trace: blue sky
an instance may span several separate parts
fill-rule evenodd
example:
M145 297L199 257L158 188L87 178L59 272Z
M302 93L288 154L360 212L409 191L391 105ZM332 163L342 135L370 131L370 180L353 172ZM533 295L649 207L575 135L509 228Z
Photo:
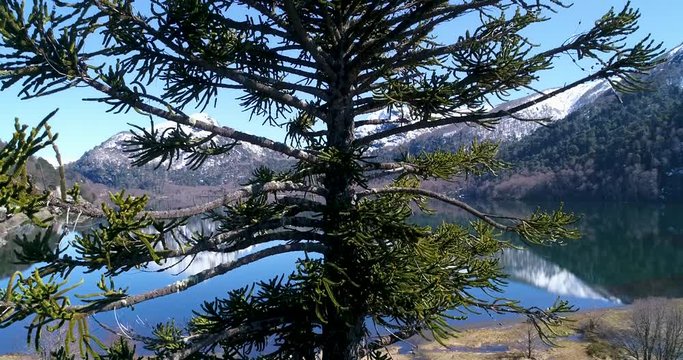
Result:
M129 129L128 123L143 125L150 123L148 118L132 111L127 114L114 114L106 113L107 105L80 101L86 97L95 97L99 95L88 89L76 89L42 98L21 101L17 96L18 89L12 88L0 93L0 139L6 140L11 136L15 117L19 117L22 123L34 124L55 108L61 108L51 122L53 129L60 134L58 142L66 161L73 161L86 151L99 144L115 133ZM575 0L574 6L568 9L561 10L546 23L534 25L527 33L533 42L544 47L557 45L589 28L591 24L611 7L621 9L627 1L611 0ZM665 48L670 49L683 42L683 0L634 0L630 3L641 10L640 30L633 39L639 39L651 32L653 38L664 43ZM222 94L216 107L210 107L205 111L222 124L279 140L285 135L281 130L261 126L261 121L257 119L249 122L249 113L242 112L235 99L236 93ZM559 61L554 69L543 74L537 88L543 89L562 85L587 73L570 61ZM440 29L440 36L458 36L463 30L463 24L457 22ZM43 157L54 157L50 152L43 152ZM192 113L191 109L186 109L187 113Z

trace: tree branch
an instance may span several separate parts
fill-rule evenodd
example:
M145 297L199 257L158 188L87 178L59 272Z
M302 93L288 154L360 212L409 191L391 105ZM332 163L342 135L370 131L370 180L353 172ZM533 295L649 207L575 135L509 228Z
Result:
M356 193L356 195L360 198L377 195L388 194L398 194L424 196L460 208L500 230L508 231L512 231L516 228L505 225L498 222L488 215L474 208L465 202L446 196L440 193L417 188L411 188L393 187L395 188L370 189Z
M173 354L169 359L176 360L183 360L195 354L212 345L220 342L233 336L250 331L262 329L268 327L272 324L277 324L281 319L267 319L269 320L256 321L238 328L225 329L225 330L219 333L203 335L195 335L187 338L188 341L193 341L191 346L178 352Z
M329 83L333 83L337 78L337 74L332 68L330 63L322 50L308 35L299 16L296 8L292 0L284 0L284 11L287 15L290 23L291 29L298 38L301 44L311 55L316 60L316 64L320 66L320 70L329 78Z
M366 162L364 168L366 171L381 170L388 171L393 173L400 172L406 172L410 173L415 172L418 170L412 165L407 163L395 162L384 162L380 163L374 162Z
M605 77L604 71L599 71L592 75L583 78L568 85L553 91L534 99L506 110L502 110L481 114L473 114L457 116L448 116L428 121L420 121L371 134L355 141L356 145L368 145L375 141L397 134L426 128L430 128L459 123L480 123L487 120L498 119L507 116L511 113L515 113L533 106L579 85Z
M194 64L212 72L225 77L237 83L242 85L247 89L255 91L283 104L290 106L320 118L324 120L324 115L312 108L306 103L294 96L280 91L273 87L256 80L251 75L235 70L213 64L186 51L154 28L144 20L131 13L125 14L155 39L159 40L162 44L172 50L176 53L184 56ZM113 9L110 5L97 0L98 6L103 9L109 9L113 12L118 13L117 9ZM315 96L323 94L319 91L312 90ZM165 54L159 53L160 57ZM289 85L297 86L295 83Z
M260 245L279 240L296 242L301 241L313 241L324 242L324 237L314 229L321 227L321 222L315 219L300 217L290 217L260 223L237 230L210 236L206 239L189 239L197 242L192 247L175 250L162 249L156 253L158 265L168 260L193 256L204 252L229 253L244 250L252 246ZM67 256L55 260L50 264L40 268L41 276L46 276L60 270L63 267L70 268L83 267L91 269L103 267L101 263L93 262ZM127 269L144 265L155 261L149 253L132 255L123 262L110 264L112 272L117 272L122 269Z
M282 191L312 193L323 197L327 192L323 189L318 187L295 183L290 181L284 182L271 182L263 184L251 185L244 187L213 201L191 207L181 209L161 211L152 211L142 212L139 216L148 216L154 219L169 219L187 217L198 215L231 203L240 199L245 198L258 193L270 193ZM50 203L61 208L71 208L81 211L83 215L96 218L104 217L103 211L89 203L81 203L77 204L67 203L56 197L50 196Z
M415 335L419 334L421 330L420 328L412 328L412 327L395 333L387 334L389 335L380 336L370 343L368 345L368 349L370 352L381 349L394 344L401 341L404 341Z
M208 122L192 121L189 116L170 111L165 110L140 102L128 104L139 110L173 122L193 127L197 129L207 131L217 135L239 141L245 142L278 152L297 159L312 162L318 161L316 157L304 151L290 147L283 143L273 141L264 137L241 132L229 127L212 124ZM117 99L121 100L121 94L107 85L89 78L84 78L84 82L97 90Z
M448 5L446 9L441 9L435 12L435 6L440 5L443 1L422 1L419 9L410 12L394 20L394 22L398 21L395 27L386 35L364 43L360 42L357 44L361 46L357 51L357 56L352 63L351 68L359 67L361 62L373 57L369 55L384 51L383 45L392 43L400 38L405 38L407 34L404 32L409 28L427 19L431 19L428 23L422 24L418 27L419 31L412 37L419 39L422 31L430 32L434 27L441 23L459 16L466 11L491 5L500 1L498 0L488 0L456 5ZM402 53L401 49L395 49L397 52ZM438 13L440 16L434 19ZM411 40L410 44L415 44Z
M91 314L105 312L125 307L129 307L142 302L184 291L198 284L231 271L242 266L276 255L291 252L313 252L324 253L327 249L323 245L311 243L295 243L277 246L259 251L230 262L224 263L191 276L183 280L174 283L168 286L137 295L127 296L121 299L101 305L95 306L90 306L86 305L73 307L72 309L83 314Z

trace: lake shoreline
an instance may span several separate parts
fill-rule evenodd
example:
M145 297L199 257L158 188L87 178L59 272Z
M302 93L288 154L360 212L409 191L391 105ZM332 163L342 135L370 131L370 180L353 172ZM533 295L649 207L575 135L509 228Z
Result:
M445 347L435 341L415 337L389 347L387 352L393 360L440 360L453 359L476 360L511 359L527 359L529 326L524 320L518 318L495 324L484 322L469 324L458 328L460 331L457 337L448 340ZM532 349L532 358L536 360L555 359L574 359L579 360L601 358L622 358L624 354L617 337L629 327L634 307L633 305L622 305L612 307L579 311L568 316L568 320L553 330L559 335L552 340L556 346L544 345L533 332ZM675 306L683 306L683 299L672 299L670 305Z

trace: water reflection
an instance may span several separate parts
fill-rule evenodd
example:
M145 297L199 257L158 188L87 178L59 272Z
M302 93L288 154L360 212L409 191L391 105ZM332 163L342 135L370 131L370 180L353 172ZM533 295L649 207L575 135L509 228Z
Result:
M583 235L582 239L568 243L564 246L530 246L520 253L510 252L503 255L504 262L514 279L546 288L551 292L559 295L584 293L586 297L600 296L610 300L630 303L636 299L650 296L683 297L683 205L670 205L609 203L566 203L565 209L580 215L581 220L578 226ZM522 202L490 202L478 204L484 211L507 216L526 216L537 208ZM463 221L469 218L462 212L444 208L439 210L439 216L423 217L419 221L435 224L445 221ZM553 209L556 204L541 204L542 208ZM551 274L555 274L553 281L545 280ZM535 273L535 269L545 269Z
M246 249L230 253L213 253L207 252L180 258L170 259L160 265L153 263L148 264L149 271L163 271L169 274L177 275L190 276L225 263L231 262L243 256L255 251L257 247L251 246ZM191 239L195 233L210 234L216 231L215 223L208 221L203 221L199 218L194 218L189 220L188 224L177 229L177 234L176 239L167 238L165 242L165 248L173 250L179 250L179 245L177 239Z
M527 247L521 250L508 250L501 254L501 262L511 276L502 296L518 300L525 306L548 306L559 296L584 309L631 302L635 299L648 296L683 296L683 205L652 206L639 204L604 204L573 203L564 205L566 209L582 214L580 226L585 238L562 247ZM115 320L113 313L100 315L97 319L110 324L119 323L140 334L149 334L152 325L174 318L181 324L190 318L192 310L198 308L202 301L224 296L229 290L291 272L297 258L304 254L287 253L239 268L226 275L196 286L184 292L141 304L132 309L117 311ZM116 278L116 286L129 287L129 294L137 294L163 286L222 263L228 262L259 249L251 248L236 254L202 254L194 258L180 259L123 274ZM25 328L14 326L8 329L0 329L0 353L25 351ZM497 202L478 205L485 211L508 216L527 215L536 208L521 202L507 203ZM13 265L14 246L10 237L8 245L0 247L0 276L2 285L6 284L6 279L13 271L30 271L26 266ZM468 221L467 215L449 208L440 208L437 216L419 216L414 221L424 224L437 225L444 221ZM96 291L94 284L100 275L73 272L70 283L84 279L86 284L77 289L77 293L90 293ZM186 236L195 231L213 232L212 225L195 220L184 229ZM16 233L30 234L38 230L23 226ZM475 322L487 318L480 316L471 316ZM62 241L74 239L72 233Z
M650 296L683 297L683 221L683 207L679 205L660 206L636 204L585 204L575 206L576 211L585 214L580 227L585 234L584 239L574 242L563 248L545 248L533 249L536 253L565 268L593 286L603 288L628 303L638 298Z
M552 294L564 297L569 296L577 298L608 301L617 304L622 303L620 299L612 295L607 290L589 285L567 269L561 267L547 260L527 249L506 249L500 257L500 262L512 279L526 283L545 290Z
M15 251L19 251L19 247L16 242L17 237L21 237L26 236L27 239L33 239L47 231L51 231L52 235L50 238L50 248L54 250L60 237L56 235L61 231L61 224L55 225L53 229L45 229L34 226L29 223L25 223L0 234L0 279L6 278L18 271L24 271L30 267L29 265L16 263L16 258Z

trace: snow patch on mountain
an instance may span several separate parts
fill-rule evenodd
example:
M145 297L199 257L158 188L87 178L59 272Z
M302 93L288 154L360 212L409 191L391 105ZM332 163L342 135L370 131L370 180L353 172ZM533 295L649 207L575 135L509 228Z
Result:
M421 135L432 131L432 129L420 129L391 136L372 142L372 147L376 149L387 147L394 147L416 138ZM356 139L395 128L405 124L389 123L383 124L375 124L360 126L353 131ZM380 111L373 113L368 116L367 120L386 120L397 119L404 116L400 115L400 111L385 109ZM406 115L405 118L410 118L410 115Z
M680 45L672 49L668 52L668 57L670 58L676 55L681 52L682 49L683 51L683 44Z
M129 131L118 133L108 139L100 145L90 151L97 154L90 154L99 164L103 165L108 164L118 166L127 166L130 162L129 155L122 150L126 149L125 142L133 139L133 133ZM196 137L205 137L211 134L206 131L200 130L188 125L183 125L170 121L153 124L153 129L161 134L169 130L179 127L186 133ZM265 155L264 149L258 146L246 143L242 143L233 150L247 156L252 155L255 157L260 158ZM189 116L192 122L203 122L218 126L219 122L205 113L196 113ZM188 166L184 153L177 159L173 159L171 169L178 170ZM214 158L208 158L206 165L210 166L214 164ZM151 132L152 126L149 126L144 129ZM135 133L141 133L136 128Z
M423 135L431 133L442 127L419 129L391 136L374 141L371 146L375 149L394 147L407 143ZM354 134L356 139L398 127L406 125L406 122L402 123L392 123L365 125L359 127L354 130ZM393 110L385 109L369 115L367 120L386 120L403 118L406 119L413 119L408 109L400 110ZM463 108L455 111L452 116L461 116L475 111L467 108ZM409 122L414 123L415 121Z
M443 132L442 136L446 138L454 138L467 142L475 138L480 140L507 141L518 140L530 134L540 127L543 122L550 122L562 119L573 112L590 103L611 88L605 80L600 80L579 85L513 114L515 116L506 116L500 119L500 123L495 128L491 130L476 125L458 124L449 126L447 131ZM558 89L549 89L541 94L534 94L501 104L491 110L490 112L507 111L526 103L537 100L545 94L549 94Z
M266 156L266 152L264 148L256 145L244 142L240 143L242 148L253 154L256 157L261 158L265 156Z
M538 120L558 120L565 117L575 110L592 101L593 99L609 89L609 84L603 80L581 84L569 89L539 103L519 111L514 114L515 120L524 119L531 121ZM556 89L549 89L540 94L535 94L513 101L503 104L493 109L492 112L511 109L534 100L558 90Z

